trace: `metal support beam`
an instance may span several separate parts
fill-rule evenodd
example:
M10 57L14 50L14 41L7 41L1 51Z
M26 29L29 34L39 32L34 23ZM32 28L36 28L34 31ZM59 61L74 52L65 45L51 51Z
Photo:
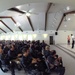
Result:
M1 30L5 33L8 33L6 31L1 28L0 29Z
M14 31L9 27L1 20L0 21L0 22L4 24L12 33Z
M57 31L58 31L64 18L66 15L64 13L59 24L56 30Z
M16 25L16 21L12 18L14 17L8 16L0 16L0 18L8 18L12 19L12 20ZM22 29L19 25L18 29L19 27L20 31L24 32L23 31Z
M48 3L48 5L45 15L45 32L47 28L47 22L49 9L51 8L52 4L53 3Z
M12 21L16 24L16 21L12 18L14 17L11 17ZM23 32L22 28L19 26L17 27L19 28L21 32Z
M65 17L70 14L75 14L75 10L73 11L71 11L64 13L58 26L56 30L57 31L58 31Z
M33 32L34 30L30 17L27 16L27 18L32 29Z

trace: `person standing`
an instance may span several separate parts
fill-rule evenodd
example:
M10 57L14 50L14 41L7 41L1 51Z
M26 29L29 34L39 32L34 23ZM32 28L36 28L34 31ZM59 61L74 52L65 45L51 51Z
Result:
M69 46L70 44L70 36L68 34L67 40Z
M72 35L72 50L74 47L74 35L72 33L71 37Z

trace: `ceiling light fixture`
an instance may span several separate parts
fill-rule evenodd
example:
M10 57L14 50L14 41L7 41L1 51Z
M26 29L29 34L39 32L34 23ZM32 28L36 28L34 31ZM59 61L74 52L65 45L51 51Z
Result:
M27 11L23 10L21 11L25 12Z
M20 6L16 6L16 8L20 9L22 7Z
M68 18L68 22L69 21L72 19Z
M14 34L16 32L14 29Z
M18 22L14 25L17 26L18 26L18 27L22 25Z
M15 26L17 25L15 24L14 24Z
M26 16L30 16L30 13L26 13Z
M70 10L70 7L68 6L65 8L68 10Z

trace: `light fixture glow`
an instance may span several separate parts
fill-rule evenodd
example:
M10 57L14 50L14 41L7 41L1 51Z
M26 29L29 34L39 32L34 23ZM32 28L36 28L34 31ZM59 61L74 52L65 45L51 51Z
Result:
M14 33L17 31L13 30Z
M48 34L43 34L44 38L47 38Z
M33 39L32 40L32 35L28 35L28 40L32 41Z
M20 6L16 6L16 8L20 9L22 7Z
M3 40L2 36L1 35L0 40Z
M30 16L30 13L26 13L26 16Z
M19 34L19 40L23 40L22 34L21 37Z
M15 26L17 25L15 24L14 24Z
M12 34L11 39L11 40L15 40L14 36Z
M68 21L72 19L68 18Z
M18 26L18 27L22 25L18 22L14 25L17 26Z
M23 38L26 39L27 37L26 33L25 35L24 33Z
M5 40L9 40L8 36L6 36Z
M15 37L16 38L19 36L16 34Z
M70 7L68 6L65 8L68 10L70 10Z
M22 10L23 12L27 12L28 11Z
M33 34L33 37L36 38L37 36L37 34Z

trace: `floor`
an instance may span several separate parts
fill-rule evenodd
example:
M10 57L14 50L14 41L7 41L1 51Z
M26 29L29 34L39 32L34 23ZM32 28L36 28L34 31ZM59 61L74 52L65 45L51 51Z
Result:
M58 45L60 44L56 45L62 48L67 52L70 53L75 59L75 46L74 48L70 48L72 47L72 45L62 44Z
M25 75L25 72L23 71L16 71L16 74L14 75ZM6 73L3 73L0 69L0 75L11 75L10 71Z
M55 46L51 46L51 50L56 50L57 54L62 57L64 66L65 66L66 70L65 75L75 75L75 59L73 58L69 55L60 49ZM16 75L25 75L25 72L23 71L16 71ZM3 73L0 69L0 75L11 75L10 72L6 73ZM71 49L69 45L69 47L65 45L62 46L66 46L64 47ZM56 74L51 74L54 75Z

